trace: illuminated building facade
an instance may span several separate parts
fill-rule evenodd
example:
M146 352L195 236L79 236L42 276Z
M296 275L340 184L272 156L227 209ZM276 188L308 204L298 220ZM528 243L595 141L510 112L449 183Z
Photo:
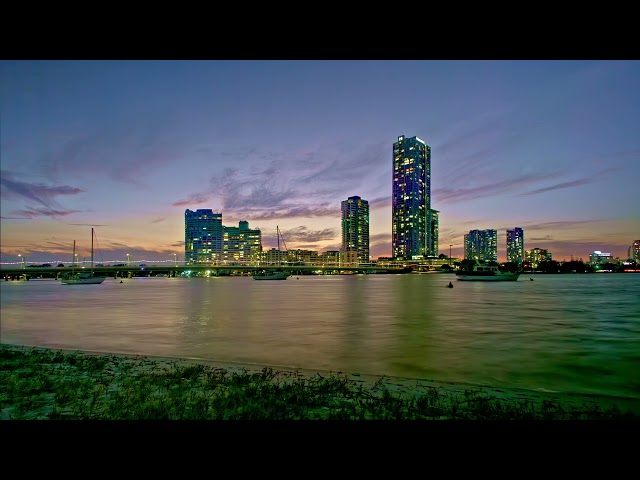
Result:
M358 196L353 196L341 202L342 245L342 252L357 252L357 258L360 263L369 263L369 206L368 201L362 199Z
M240 221L238 227L231 227L223 226L223 247L222 260L231 263L253 263L258 264L260 261L260 256L262 248L261 237L261 229L250 229L247 221Z
M614 259L612 254L608 253L604 253L600 251L594 251L590 256L590 265L598 265L613 262Z
M513 262L521 265L524 260L524 239L523 228L516 227L513 229L506 229L506 242L507 262Z
M365 264L365 262L361 261L358 256L358 252L354 251L348 251L346 252L342 252L341 263L342 266L356 266Z
M317 263L319 255L317 251L306 250L300 249L287 250L287 261L297 263L304 264L308 264Z
M222 213L215 213L210 209L200 209L193 211L186 208L185 213L185 263L189 264L200 263L216 263L221 257L223 250L223 238Z
M427 257L437 257L438 255L439 222L439 211L430 208L429 213L429 234L427 237Z
M467 260L477 260L481 262L497 262L497 230L493 229L486 229L484 230L472 230L467 234L464 235L464 258Z
M288 256L288 252L274 248L269 249L271 250L262 250L260 257L261 258L260 263L267 265L280 265L284 264L287 260Z
M634 261L638 264L640 264L640 240L635 240L631 248L632 248L632 255L630 255L630 260Z
M537 269L541 262L548 262L552 261L552 254L545 249L536 248L525 251L525 261L530 264L531 268Z
M431 238L431 193L430 188L431 148L417 137L406 138L402 134L393 145L392 196L392 254L395 259L404 260L421 259L429 255L429 246L434 244Z
M319 262L324 265L328 266L332 265L339 266L341 261L341 251L330 250L324 252L319 255Z

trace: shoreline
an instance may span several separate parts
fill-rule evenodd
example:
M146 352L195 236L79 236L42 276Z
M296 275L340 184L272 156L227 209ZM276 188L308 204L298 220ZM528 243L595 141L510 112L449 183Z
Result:
M332 371L327 372L286 367L226 362L192 358L137 355L36 346L0 343L0 349L25 353L33 351L44 353L60 353L68 355L78 354L106 358L117 358L131 369L144 373L159 369L173 371L180 367L199 365L218 370L223 370L231 374L258 374L266 368L290 377L294 376L310 379L318 377L323 378L339 375L355 385L359 385L366 389L385 389L393 394L412 397L418 397L430 391L435 391L446 396L463 396L469 392L475 392L496 400L512 403L529 403L538 406L551 402L562 406L566 409L587 409L596 407L605 410L613 407L640 417L640 399L564 392L543 392L521 389L509 389L480 385L475 385L402 377L394 377ZM3 407L0 411L0 419L7 419Z

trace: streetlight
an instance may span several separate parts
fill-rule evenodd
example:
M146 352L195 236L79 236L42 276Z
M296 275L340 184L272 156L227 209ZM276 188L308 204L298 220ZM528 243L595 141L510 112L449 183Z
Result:
M451 253L451 249L452 245L450 243L450 252L449 261L449 265L451 265L451 258L452 254Z
M18 254L19 260L21 265L21 269L24 269L24 265L23 261L24 259L21 254Z
M127 266L130 266L130 254L127 253L126 256L127 254Z
M177 255L178 254L174 253L174 267L177 266Z

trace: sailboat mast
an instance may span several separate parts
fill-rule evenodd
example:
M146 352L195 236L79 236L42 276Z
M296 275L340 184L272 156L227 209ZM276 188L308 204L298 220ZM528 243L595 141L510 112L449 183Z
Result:
M91 237L91 272L93 275L93 266L94 248L94 229L92 226Z

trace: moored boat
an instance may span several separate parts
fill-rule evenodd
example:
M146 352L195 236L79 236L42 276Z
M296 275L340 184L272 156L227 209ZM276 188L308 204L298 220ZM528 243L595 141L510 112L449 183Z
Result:
M291 275L281 270L277 270L273 271L261 271L254 274L253 277L254 280L285 280Z
M107 277L101 277L95 276L94 272L81 272L72 274L67 277L61 278L61 283L70 285L79 284L101 284Z
M515 272L501 271L497 265L482 265L476 262L472 267L456 271L455 274L458 280L465 281L517 281L520 275L520 272Z
M261 270L256 272L252 275L254 280L285 280L291 275L279 268L275 270ZM280 252L280 238L281 236L278 225L276 231L277 237L278 247L277 251ZM285 245L285 252L286 250L286 242ZM284 244L284 238L283 241Z
M107 277L101 276L95 276L93 269L93 258L94 250L93 246L94 234L94 230L92 227L91 259L91 270L88 272L75 272L75 261L72 266L72 270L70 274L61 278L61 283L69 285L88 284L102 284ZM74 259L75 257L75 240L74 242Z

